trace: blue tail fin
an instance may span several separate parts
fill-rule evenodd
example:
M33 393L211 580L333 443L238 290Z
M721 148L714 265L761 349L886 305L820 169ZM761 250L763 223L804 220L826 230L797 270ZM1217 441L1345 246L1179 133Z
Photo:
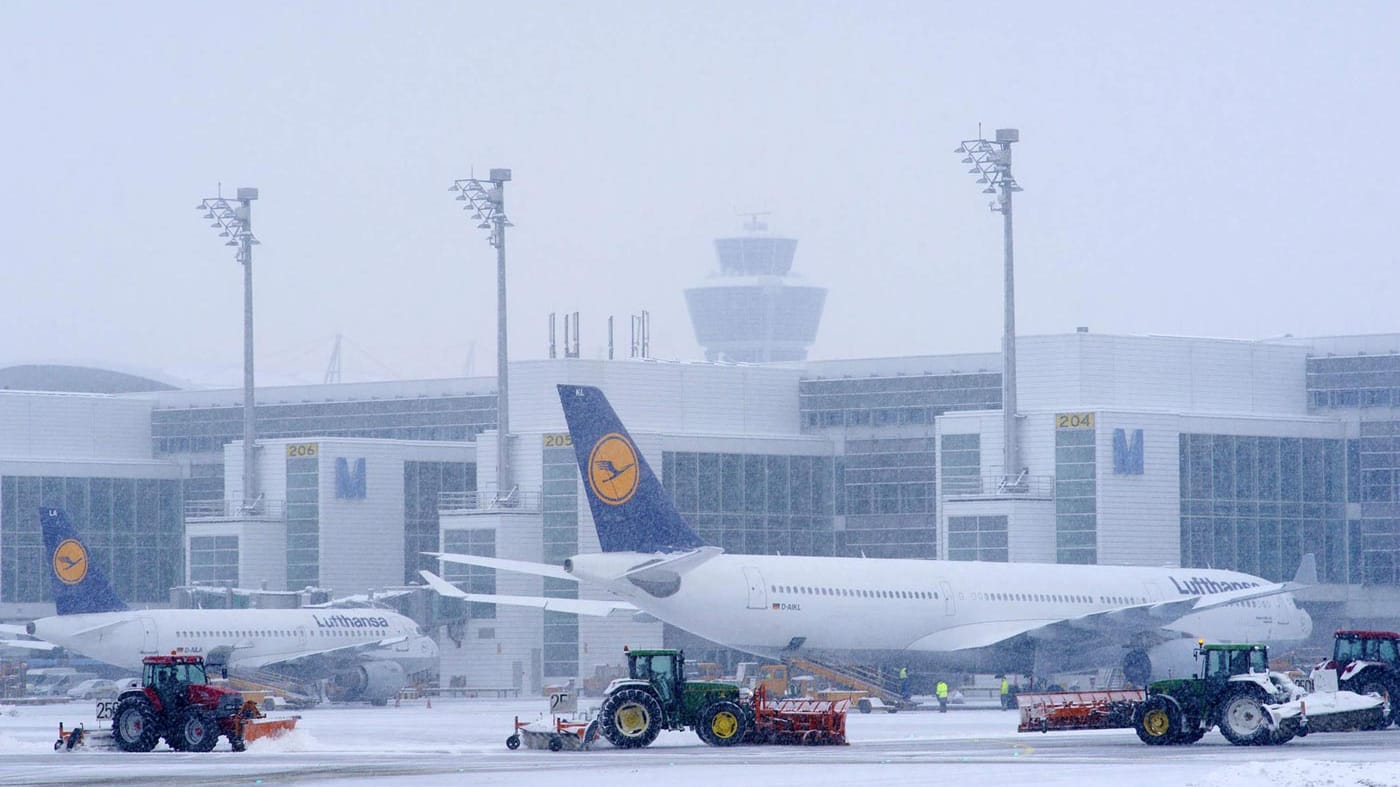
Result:
M126 610L127 606L118 596L99 567L91 561L88 550L79 537L64 511L54 508L40 508L39 512L53 595L59 615L120 611Z
M683 519L600 389L586 386L559 385L558 390L602 549L606 552L630 551L650 553L690 550L705 545Z

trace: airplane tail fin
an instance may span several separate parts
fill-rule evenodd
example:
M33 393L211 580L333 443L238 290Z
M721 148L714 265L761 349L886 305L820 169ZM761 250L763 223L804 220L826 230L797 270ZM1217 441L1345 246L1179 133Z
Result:
M89 552L63 510L48 507L38 509L48 563L52 591L59 615L121 611L126 610L127 606L116 593L99 567L90 560Z
M606 552L634 551L647 553L683 551L700 548L704 544L683 519L600 389L588 386L558 385L558 391L602 549Z

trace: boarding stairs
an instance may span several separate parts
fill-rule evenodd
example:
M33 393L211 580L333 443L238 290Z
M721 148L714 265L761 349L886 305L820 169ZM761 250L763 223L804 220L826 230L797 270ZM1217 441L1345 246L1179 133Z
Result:
M863 692L878 698L887 706L894 708L915 707L902 696L899 678L889 676L877 668L863 665L837 664L817 661L809 658L792 656L785 660L790 670L799 669L825 679L836 685Z

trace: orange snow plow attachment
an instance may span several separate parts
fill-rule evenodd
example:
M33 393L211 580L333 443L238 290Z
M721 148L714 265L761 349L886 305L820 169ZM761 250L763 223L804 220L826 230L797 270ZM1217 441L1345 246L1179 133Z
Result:
M765 687L760 686L753 694L754 726L749 739L752 743L787 745L846 745L845 726L849 700L820 700L788 699L769 701Z
M284 734L294 729L300 716L281 717L275 719L266 717L254 702L248 701L244 703L243 709L235 723L239 726L243 740L247 742L263 738L274 738Z
M1091 691L1043 693L1020 693L1016 698L1020 713L1019 732L1046 732L1054 730L1116 729L1131 728L1134 708L1145 700L1144 690L1101 690Z

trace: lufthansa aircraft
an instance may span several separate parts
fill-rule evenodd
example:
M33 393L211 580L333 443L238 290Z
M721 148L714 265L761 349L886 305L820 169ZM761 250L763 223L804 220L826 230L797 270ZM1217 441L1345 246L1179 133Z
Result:
M132 670L140 670L143 656L177 650L203 654L210 663L238 671L268 670L305 680L330 678L333 698L382 704L399 692L408 674L437 666L437 644L406 616L378 607L268 610L256 609L165 609L131 610L117 595L98 566L90 563L88 551L63 511L47 507L39 511L58 615L35 620L26 626L27 634L92 658ZM33 643L9 642L14 645L34 647Z
M1121 659L1127 678L1140 685L1151 675L1189 667L1195 637L1224 642L1297 642L1311 633L1310 616L1295 605L1290 592L1316 581L1313 555L1305 555L1292 582L1281 584L1232 570L726 554L703 543L681 517L600 389L562 384L558 389L603 552L570 557L562 567L457 554L438 554L442 560L571 579L612 592L618 601L496 599L500 603L520 603L589 615L634 609L720 644L769 657L800 656L852 663L908 664L927 668L1038 674L1097 666ZM435 576L424 575L441 592L465 596Z

